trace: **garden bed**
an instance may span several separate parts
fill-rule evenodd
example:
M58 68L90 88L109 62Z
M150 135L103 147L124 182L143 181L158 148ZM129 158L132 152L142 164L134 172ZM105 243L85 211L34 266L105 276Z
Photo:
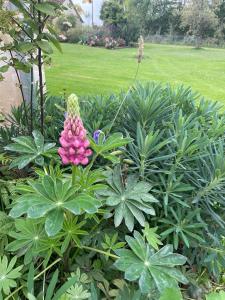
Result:
M223 289L224 252L223 225L225 168L224 161L224 115L220 113L221 105L203 100L196 103L196 96L190 89L165 87L152 83L137 85L125 97L84 97L79 100L72 94L67 101L67 111L65 123L65 101L53 96L46 101L44 136L38 130L38 123L34 122L36 129L31 137L25 123L23 128L18 114L11 127L1 129L1 175L0 187L1 207L1 254L0 266L5 277L0 288L4 298L29 299L40 299L43 285L46 299L137 299L182 299L180 288L184 299L204 299L214 288ZM18 171L23 173L23 178L17 178ZM38 109L34 115L39 116ZM7 142L6 135L12 143ZM124 106L120 105L125 98Z

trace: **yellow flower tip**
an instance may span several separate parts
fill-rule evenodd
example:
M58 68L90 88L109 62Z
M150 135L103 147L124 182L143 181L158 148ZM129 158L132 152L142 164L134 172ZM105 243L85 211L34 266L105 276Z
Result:
M138 59L138 63L140 63L142 60L144 56L144 40L142 35L141 34L138 40L138 56L137 54Z
M68 97L67 104L67 113L69 117L73 117L80 116L79 100L77 95L76 94L72 94Z
M73 93L74 94L72 94L68 97L68 101L78 101L78 96L77 95Z

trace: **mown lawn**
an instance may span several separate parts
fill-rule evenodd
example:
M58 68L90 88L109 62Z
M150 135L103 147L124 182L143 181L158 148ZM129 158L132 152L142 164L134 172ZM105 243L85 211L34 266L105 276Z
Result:
M85 46L73 44L62 44L63 54L56 51L52 57L53 61L51 67L46 68L47 87L50 93L55 95L62 94L64 89L68 93L76 92L78 95L85 94L104 94L118 91L129 86L133 80L137 65L135 57L137 50L133 48L116 50L108 50L101 48L93 48ZM184 84L186 86L191 86L194 90L199 92L205 97L225 102L225 50L221 49L207 48L197 50L191 47L169 45L147 44L145 47L145 58L141 64L137 79L144 81L153 80L165 83L169 82L174 85Z

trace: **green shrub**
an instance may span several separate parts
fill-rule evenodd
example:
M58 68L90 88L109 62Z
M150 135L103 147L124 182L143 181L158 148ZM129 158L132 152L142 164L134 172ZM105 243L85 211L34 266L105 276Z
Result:
M67 14L63 14L58 17L54 19L53 20L54 27L56 31L60 34L60 33L64 33L68 31L71 28L75 28L78 22L78 21L75 15L74 14L70 14L66 15Z
M70 28L67 32L67 41L71 43L78 43L82 41L83 39L83 35L84 37L85 32L82 27L78 26L74 28Z

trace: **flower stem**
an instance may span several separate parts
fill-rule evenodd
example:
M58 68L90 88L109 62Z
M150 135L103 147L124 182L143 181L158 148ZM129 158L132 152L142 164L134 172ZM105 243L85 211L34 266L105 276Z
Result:
M97 252L106 256L113 257L111 258L118 259L119 257L119 256L112 254L108 252L106 252L102 250L86 246L82 246L83 249L91 250L92 251Z
M108 136L109 134L112 129L112 127L113 127L116 120L122 108L124 103L129 95L132 89L134 84L136 81L138 75L140 64L140 62L138 62L134 78L133 77L133 82L130 86L127 92L122 100L120 105L114 118L110 126L108 132Z
M72 186L74 186L76 182L76 172L77 168L74 164L72 167Z

